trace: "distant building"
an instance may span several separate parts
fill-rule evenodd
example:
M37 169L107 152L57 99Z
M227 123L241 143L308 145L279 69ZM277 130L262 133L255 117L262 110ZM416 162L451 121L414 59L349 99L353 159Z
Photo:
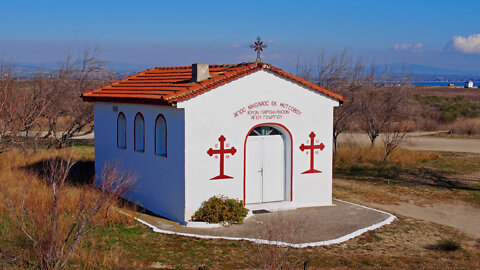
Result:
M466 81L465 84L465 88L473 88L473 81L469 80L470 81Z

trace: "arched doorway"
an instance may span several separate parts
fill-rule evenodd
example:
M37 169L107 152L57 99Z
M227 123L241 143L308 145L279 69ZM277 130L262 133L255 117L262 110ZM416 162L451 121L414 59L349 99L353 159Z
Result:
M245 142L244 181L244 200L245 204L249 204L275 202L283 201L291 199L292 190L291 181L291 167L292 161L291 150L291 135L287 128L279 124L268 123L257 125L251 129L247 135Z

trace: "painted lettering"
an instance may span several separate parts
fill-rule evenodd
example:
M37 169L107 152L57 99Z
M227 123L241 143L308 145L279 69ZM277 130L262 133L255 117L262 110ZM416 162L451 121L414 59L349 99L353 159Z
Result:
M272 119L282 119L284 116L292 114L297 115L297 116L303 114L299 109L289 104L272 100L264 100L262 101L258 101L241 108L233 113L235 119L243 114L248 115L251 120Z
M234 113L234 116L235 118L242 114L246 111L246 108L244 107Z

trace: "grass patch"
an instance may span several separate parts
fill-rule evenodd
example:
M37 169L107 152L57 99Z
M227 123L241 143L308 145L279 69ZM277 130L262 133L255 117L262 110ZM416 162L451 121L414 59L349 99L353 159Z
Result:
M422 96L417 94L415 97L421 103L431 107L435 110L439 111L440 115L440 120L443 122L451 122L459 118L471 118L480 117L480 103L470 100L462 96L451 97L439 96Z
M476 154L472 154L452 152L443 152L438 154L437 158L427 161L419 165L425 167L429 167L440 170L443 174L461 174L465 173L474 172L480 170L479 163L480 165L480 155Z
M422 170L428 169L430 173L434 173L442 176L456 174L461 174L478 171L480 162L480 155L454 152L435 152L419 151L404 149L396 149L389 158L386 163L382 163L384 153L382 147L377 147L361 146L353 144L339 144L339 148L333 159L333 172L335 177L372 178L393 180L401 178L406 173L415 173Z
M427 162L437 160L441 154L436 153L410 150L406 149L396 149L389 157L386 163L382 163L385 153L382 147L361 146L354 144L339 144L338 149L333 158L333 172L335 177L371 178L390 179L397 179L406 171L424 166Z
M351 143L338 144L338 149L334 156L334 166L339 168L354 167L387 167L385 168L396 167L404 168L415 167L427 161L433 160L438 158L439 154L437 153L410 150L401 148L392 152L388 158L386 163L383 163L383 159L385 155L385 152L383 148L378 146L373 148L369 146L362 146Z
M423 205L438 201L461 201L475 205L480 205L480 179L469 179L473 177L467 174L479 172L480 155L463 153L439 152L429 152L400 149L392 155L392 159L385 164L381 163L382 148L363 147L347 144L339 145L339 149L334 158L333 174L335 179L333 183L333 196L340 199L353 200L376 203L391 204L405 202L413 202L419 205Z

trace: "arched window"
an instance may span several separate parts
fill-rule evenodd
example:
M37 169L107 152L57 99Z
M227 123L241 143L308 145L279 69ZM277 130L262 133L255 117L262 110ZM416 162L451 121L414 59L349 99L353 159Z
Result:
M135 117L134 124L134 150L144 152L145 148L144 149L145 137L145 127L143 115L141 113L137 113Z
M282 131L281 133L277 128L269 126L260 126L254 129L253 129L249 135L250 136L260 136L277 135L282 135Z
M155 123L155 153L156 155L167 156L167 130L166 121L163 115L162 116L161 114L157 116Z
M117 147L125 149L126 147L126 120L125 115L121 112L120 112L117 119Z

